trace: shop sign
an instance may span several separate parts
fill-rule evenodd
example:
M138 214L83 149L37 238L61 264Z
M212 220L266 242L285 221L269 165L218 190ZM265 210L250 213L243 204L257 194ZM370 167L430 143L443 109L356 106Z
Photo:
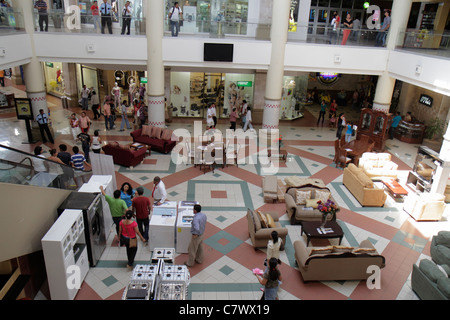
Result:
M140 79L140 83L148 83L148 81L147 77L141 77Z
M317 79L323 84L327 85L331 85L335 83L340 77L340 74L338 73L334 73L320 72L322 73L317 73Z
M421 94L419 101L419 103L423 104L429 107L432 107L433 98L427 95L423 94Z
M237 81L236 83L237 87L252 87L252 81Z
M45 62L45 66L52 68L54 67L54 64L50 62Z

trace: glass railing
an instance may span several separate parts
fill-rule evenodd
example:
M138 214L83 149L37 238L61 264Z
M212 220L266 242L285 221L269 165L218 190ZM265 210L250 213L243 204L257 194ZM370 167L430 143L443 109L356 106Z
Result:
M416 53L421 53L431 55L435 55L445 57L450 57L450 33L435 33L431 30L414 30L400 33L399 38L400 38L399 43L395 48L404 50L413 51Z
M60 163L2 145L0 145L0 182L6 183L47 187L71 190L76 190L84 183L88 181L92 175L92 171L83 171L64 164Z
M4 8L0 7L0 35L4 35L12 33L20 32L24 32L25 30L23 16L22 12L15 11L11 8Z

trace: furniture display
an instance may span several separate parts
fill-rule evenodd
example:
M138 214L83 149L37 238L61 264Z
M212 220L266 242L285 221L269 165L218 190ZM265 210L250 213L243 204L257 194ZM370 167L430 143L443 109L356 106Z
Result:
M353 160L351 158L347 157L347 150L343 149L340 148L340 140L338 139L336 139L334 144L335 146L335 155L333 161L336 165L336 167L343 166L341 167L346 167L348 163L349 163Z
M423 140L425 131L425 125L418 123L413 123L402 120L398 125L393 136L397 139L403 142L415 144L421 144Z
M412 193L404 198L404 203L403 210L405 211L412 217L417 221L437 221L441 220L443 214L446 206L445 201L445 195L440 194L436 193L424 193L418 194Z
M360 244L358 248L341 246L315 247L306 247L302 240L294 241L295 259L304 282L309 281L327 281L350 280L365 280L372 274L367 272L369 266L377 266L380 268L385 268L385 258L377 252L372 243L368 240L363 240Z
M89 269L89 264L84 233L84 229L83 214L82 210L65 210L56 221L41 240L50 294L52 300L73 300L78 292L79 287L86 276ZM73 276L75 271L74 267L78 267L79 277L79 286L71 285Z
M264 176L262 180L262 182L263 198L265 203L269 203L273 202L278 199L278 184L277 177L275 176Z
M141 129L136 130L130 133L134 143L139 143L151 146L152 150L155 151L166 154L170 152L175 146L177 142L177 138L173 135L173 131L167 128L163 128L152 126L147 125L143 125Z
M330 190L325 185L322 180L316 179L303 179L300 183L295 186L289 186L288 182L285 197L286 210L291 224L298 224L304 221L322 221L322 212L317 207L317 202L319 199L325 202L329 199L337 205L337 213L340 209L339 206L331 194ZM336 219L336 215L327 215L327 221L334 220Z
M395 199L402 199L409 194L408 193L395 179L383 179L382 182L384 186L386 191Z
M399 166L391 160L391 153L382 153L364 152L358 162L358 167L363 169L364 173L373 180L381 180L387 177L397 179L398 174L397 170Z
M373 142L370 142L369 139L362 139L358 140L353 140L347 143L342 143L342 140L341 143L341 149L343 153L345 150L345 153L347 157L352 159L352 163L354 163L357 167L359 164L360 158L361 158L363 154L369 151L373 146Z
M134 167L143 161L145 156L146 156L147 148L141 148L137 150L130 148L130 145L122 145L117 142L111 142L101 148L104 152L104 153L113 157L113 163L116 164L128 167Z
M284 245L286 242L286 237L288 233L288 228L282 227L279 221L277 212L270 212L262 213L261 211L248 209L247 212L248 230L252 244L256 251L256 248L263 248L267 247L268 241L272 239L271 234L273 231L277 231L278 235L282 240L283 246L280 250L284 250Z
M385 147L385 142L389 135L389 131L392 121L392 114L387 114L381 111L377 111L372 109L366 108L361 109L361 113L358 130L357 131L357 140L361 140L361 136L367 136L375 143L374 150L379 151L384 151Z
M325 230L321 230L320 226L322 222L316 221L303 221L301 225L302 225L301 230L301 237L304 232L307 238L307 242L306 246L310 245L309 244L311 239L328 239L339 238L339 245L340 245L344 234L342 229L335 220L327 222L325 226Z
M442 165L443 162L438 153L431 149L425 146L420 146L417 153L413 167L413 170L409 172L407 180L407 184L414 190L419 192L430 191L433 181L433 176L437 168L437 166Z
M364 172L362 168L358 168L352 163L347 166L344 170L343 179L343 183L348 190L349 190L362 206L368 206L379 207L384 206L385 201L387 197L383 189L377 187L374 183Z
M418 265L414 263L411 278L411 286L414 292L423 300L449 300L450 298L450 231L440 231L438 234L433 236L430 248L430 253L432 260L424 259L421 260Z

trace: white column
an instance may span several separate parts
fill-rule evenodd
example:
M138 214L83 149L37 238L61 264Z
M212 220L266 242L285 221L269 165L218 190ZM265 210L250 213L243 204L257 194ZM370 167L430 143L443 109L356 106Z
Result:
M395 84L395 79L390 77L386 70L383 74L378 77L378 79L374 98L373 105L373 110L381 111L387 113L389 113L391 102L393 92Z
M15 3L22 8L23 14L23 18L25 26L25 30L30 37L32 52L31 61L23 66L27 97L30 99L34 117L38 115L41 108L48 114L48 109L46 97L45 80L41 63L37 60L34 42L33 5L32 1L21 1Z
M284 64L285 48L287 40L288 27L289 19L290 1L282 0L273 0L273 11L271 33L271 42L272 44L270 64L268 69L266 86L265 101L262 127L266 129L277 129L279 122L279 116L281 101L282 86L284 71Z
M149 0L146 10L146 28L147 40L148 60L147 64L148 82L147 96L148 102L148 119L149 125L160 127L165 127L164 92L164 70L162 54L162 44L164 20L164 1L158 0Z

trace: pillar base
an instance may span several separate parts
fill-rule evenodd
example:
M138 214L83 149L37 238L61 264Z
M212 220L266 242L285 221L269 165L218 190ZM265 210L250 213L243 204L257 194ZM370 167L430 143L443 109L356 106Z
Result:
M391 104L387 104L379 103L374 101L372 109L375 111L379 111L383 112L387 114L389 113L390 105Z
M281 106L281 100L269 100L265 99L264 108L262 127L264 129L278 129L279 123L279 114Z
M164 128L165 126L165 99L164 95L162 96L153 96L147 95L148 101L148 122L150 126L160 127Z

